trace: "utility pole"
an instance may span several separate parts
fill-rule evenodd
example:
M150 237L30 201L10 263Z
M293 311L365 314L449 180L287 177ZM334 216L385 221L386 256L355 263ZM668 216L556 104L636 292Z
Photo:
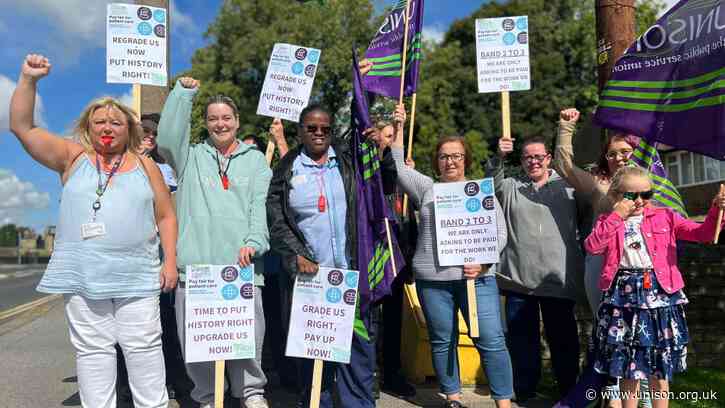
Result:
M635 15L636 9L634 0L596 0L597 52L598 78L598 88L600 93L610 76L613 66L635 40Z
M141 108L139 114L150 113L160 113L162 109L169 92L168 86L164 87L148 85L139 85L140 89ZM167 69L170 74L170 67L171 33L171 14L168 0L135 0L135 4L164 8L167 10L166 45L167 45L166 56L166 63ZM171 78L169 75L169 81Z

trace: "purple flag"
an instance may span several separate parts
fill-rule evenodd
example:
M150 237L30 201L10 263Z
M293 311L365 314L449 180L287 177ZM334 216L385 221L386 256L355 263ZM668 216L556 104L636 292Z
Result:
M710 0L692 1L682 0L675 5L639 38L615 64L611 77L602 92L594 121L600 126L633 134L644 138L650 143L658 142L680 149L696 152L721 160L725 159L725 0Z
M371 42L364 57L373 63L372 69L363 79L363 83L367 91L387 97L397 99L400 95L400 78L405 31L405 20L406 0L400 0L386 18ZM405 86L404 95L409 96L416 92L421 55L422 24L424 0L408 0L410 4L408 40L408 47L406 61Z
M359 288L361 313L372 303L379 300L384 296L390 294L390 288L396 274L405 264L403 257L394 234L395 220L384 196L378 150L374 143L367 140L362 132L371 127L367 101L358 69L357 59L353 49L353 96L351 110L351 127L353 134L351 141L355 168L358 224L357 233L357 267L360 272L360 281ZM393 271L385 224L386 217L389 221L395 264L397 271Z

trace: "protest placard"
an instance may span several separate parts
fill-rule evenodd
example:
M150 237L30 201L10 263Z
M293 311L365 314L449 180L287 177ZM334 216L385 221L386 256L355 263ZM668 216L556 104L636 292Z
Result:
M186 363L195 362L255 358L255 334L254 265L242 269L237 265L192 265L186 267L185 310L185 359Z
M318 273L313 275L298 274L295 282L286 352L286 356L314 359L344 363L349 363L358 287L359 271L320 267Z
M284 119L298 123L300 113L308 104L321 53L319 49L309 48L290 44L276 43L274 47L270 58L257 110L258 115Z
M478 93L527 90L531 89L530 73L528 16L516 16L512 17L477 19L475 24L478 82Z
M499 259L497 244L497 223L495 205L493 179L489 178L481 180L434 184L434 201L438 260L441 266L449 266L469 264L488 264L497 263Z
M166 60L167 14L166 9L148 6L122 3L112 3L107 5L107 83L126 83L161 86L167 86L167 67Z

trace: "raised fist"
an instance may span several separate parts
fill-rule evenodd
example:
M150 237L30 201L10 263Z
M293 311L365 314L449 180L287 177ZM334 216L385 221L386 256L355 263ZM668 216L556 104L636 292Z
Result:
M181 82L182 87L189 89L195 89L199 87L200 83L199 81L191 77L183 77L179 78L179 80L180 84Z
M37 80L49 74L51 65L47 58L42 55L36 54L30 54L26 56L21 69L21 74L26 77L33 80Z

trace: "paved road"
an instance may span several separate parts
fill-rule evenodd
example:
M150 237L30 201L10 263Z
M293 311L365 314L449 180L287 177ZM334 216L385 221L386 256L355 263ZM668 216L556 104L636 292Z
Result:
M80 406L76 381L74 354L68 339L68 332L63 313L62 299L57 299L18 318L0 325L0 372L2 376L0 383L0 405L4 408L39 408L76 407ZM384 408L441 407L441 401L434 388L420 388L414 401L405 401L383 393L376 407ZM290 408L294 406L294 396L271 385L268 389L267 396L273 408ZM468 408L493 408L494 404L485 391L465 390L464 395ZM173 400L169 406L173 408L196 408L197 405L187 401L180 404ZM538 404L530 404L526 407L535 408L551 407L551 403L542 402ZM239 401L227 401L226 408L238 407ZM273 385L275 375L270 375Z
M3 265L0 268L0 311L6 310L11 308L40 298L46 296L46 294L38 293L35 289L45 269L45 265L20 266L14 265Z

